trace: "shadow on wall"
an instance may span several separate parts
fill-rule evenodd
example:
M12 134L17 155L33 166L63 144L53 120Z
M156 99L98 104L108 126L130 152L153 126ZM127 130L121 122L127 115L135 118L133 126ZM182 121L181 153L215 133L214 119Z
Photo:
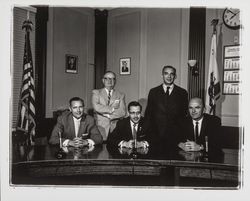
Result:
M142 105L142 115L145 116L145 112L147 104L147 99L146 98L142 98L137 101Z

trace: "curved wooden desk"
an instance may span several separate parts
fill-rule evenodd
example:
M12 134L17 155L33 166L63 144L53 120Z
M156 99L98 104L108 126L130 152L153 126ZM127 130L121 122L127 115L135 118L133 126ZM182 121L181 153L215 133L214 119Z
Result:
M213 186L228 187L226 186L237 187L239 184L239 174L240 170L238 160L238 152L229 151L221 155L215 154L211 157L205 157L200 153L185 153L178 150L173 152L158 150L150 150L138 151L141 153L130 153L130 150L118 150L118 148L111 148L105 145L95 147L92 151L86 148L81 150L72 148L65 150L62 155L58 146L15 147L13 150L12 171L12 183L15 184L79 184L83 185L94 184L108 185L165 186L195 186L192 182L198 179L203 180L204 186ZM197 186L203 186L203 184L198 183ZM125 180L127 182L121 183Z

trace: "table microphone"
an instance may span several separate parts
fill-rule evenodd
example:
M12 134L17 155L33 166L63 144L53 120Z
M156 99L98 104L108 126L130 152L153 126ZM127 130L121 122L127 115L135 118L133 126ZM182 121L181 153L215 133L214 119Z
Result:
M62 148L62 142L61 131L58 132L59 137L59 141L60 149Z
M62 140L61 131L58 132L59 138L59 146L60 148L58 152L56 152L56 158L58 159L62 159L66 157L66 153L63 151L62 146Z
M205 152L208 153L208 136L205 136Z

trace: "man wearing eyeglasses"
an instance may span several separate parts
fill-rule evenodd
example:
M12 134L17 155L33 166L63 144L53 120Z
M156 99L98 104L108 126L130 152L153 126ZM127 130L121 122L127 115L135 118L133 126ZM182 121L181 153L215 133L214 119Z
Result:
M119 121L118 122L116 127L113 131L108 137L107 143L112 146L130 148L147 148L149 145L145 138L147 138L144 124L143 118L141 115L142 107L139 102L133 101L128 104L128 112L129 116Z
M96 89L92 91L92 103L95 113L96 124L97 124L100 131L102 135L104 140L106 140L108 136L113 130L115 128L116 124L119 119L124 117L126 113L125 108L125 95L122 93L114 89L114 88L116 81L116 77L115 73L111 71L107 71L104 75L103 79L102 80L104 87L105 88L100 89Z

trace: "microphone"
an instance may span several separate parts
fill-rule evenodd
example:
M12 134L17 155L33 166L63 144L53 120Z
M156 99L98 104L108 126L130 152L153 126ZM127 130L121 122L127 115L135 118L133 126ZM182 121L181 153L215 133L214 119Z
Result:
M208 153L208 136L205 136L205 152Z
M61 149L62 147L62 142L61 131L58 132L59 138L59 143Z

